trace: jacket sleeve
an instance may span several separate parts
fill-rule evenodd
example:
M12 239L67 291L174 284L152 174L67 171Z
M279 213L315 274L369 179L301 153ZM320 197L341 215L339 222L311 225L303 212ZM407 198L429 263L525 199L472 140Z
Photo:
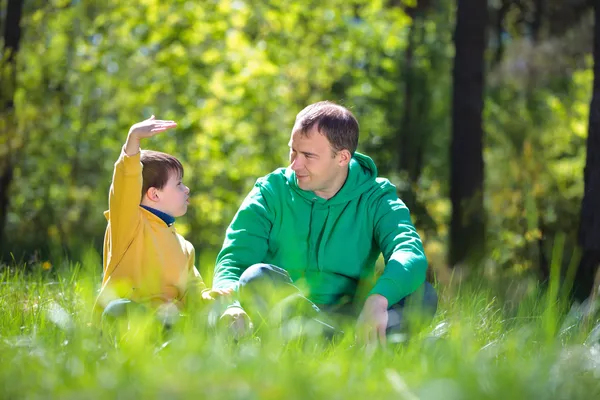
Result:
M421 239L412 222L408 208L396 195L395 187L389 183L382 186L384 192L377 202L375 214L375 237L384 256L385 264L384 271L369 294L380 294L387 298L389 306L396 304L403 298L417 290L425 281L426 270L428 265Z
M204 291L210 290L206 285L198 270L195 265L195 250L193 246L190 242L187 241L185 242L189 252L188 264L187 265L187 274L186 285L183 298L184 302L187 304L189 296L194 297L194 301L200 299L201 295Z
M189 286L194 288L196 291L201 292L207 289L206 285L203 279L195 265L195 250L192 244L186 241L189 251L189 256L187 269L189 278Z
M237 290L240 277L249 266L263 261L268 251L268 241L273 219L272 212L268 205L263 192L258 182L244 200L226 231L225 239L221 250L217 257L215 269L213 288L226 288L233 287Z
M130 243L134 236L140 222L140 211L139 206L141 201L142 181L142 165L140 159L140 152L134 155L129 156L122 150L119 158L115 164L113 178L109 194L109 221L111 228L111 249L113 257L120 258Z

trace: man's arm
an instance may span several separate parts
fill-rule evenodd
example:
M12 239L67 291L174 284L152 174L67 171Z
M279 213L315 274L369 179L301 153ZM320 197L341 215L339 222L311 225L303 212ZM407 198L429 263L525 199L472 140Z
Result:
M369 294L379 294L386 298L390 307L419 288L425 281L426 270L428 265L421 239L412 222L408 208L397 196L394 186L386 182L384 188L387 192L380 198L375 217L375 238L384 256L386 266L383 273Z
M245 199L227 229L224 243L216 262L213 287L217 289L232 287L236 290L241 275L250 266L264 261L268 250L268 240L272 225L273 215L272 211L269 207L259 184L256 184Z
M268 251L268 240L272 225L273 213L264 197L258 182L243 202L227 230L223 246L217 258L214 277L213 290L238 289L239 280L243 272L250 266L263 261ZM238 302L233 301L222 303L225 308L220 320L232 333L236 337L244 336L250 329L251 323L249 318Z
M367 343L386 342L386 329L388 321L388 308L394 305L404 297L413 292L424 282L427 263L421 240L410 218L409 210L397 196L393 185L385 181L382 188L385 192L379 197L376 206L374 235L384 256L386 265L383 273L371 291L358 318L357 327L357 333L360 340Z

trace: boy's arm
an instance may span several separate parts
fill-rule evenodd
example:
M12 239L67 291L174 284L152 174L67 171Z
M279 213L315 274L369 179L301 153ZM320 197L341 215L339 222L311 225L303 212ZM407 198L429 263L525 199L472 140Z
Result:
M194 294L195 293L201 293L208 290L204 281L195 265L195 250L191 243L187 242L187 246L191 249L190 254L188 261L188 267L187 267L189 279L188 288L192 290Z
M139 222L139 209L142 187L142 166L140 160L139 146L137 152L128 154L125 146L124 146L118 159L115 164L112 182L109 193L109 219L111 227L111 242L113 257L119 257L124 252L133 236Z
M188 260L187 270L188 274L187 287L185 292L184 301L191 295L195 300L212 301L217 297L231 293L231 290L216 289L208 288L195 265L195 251L193 245L186 241L189 250L190 256Z
M139 221L139 205L141 201L143 181L142 174L142 165L140 161L140 142L142 138L150 137L176 126L175 122L171 121L157 120L153 116L146 120L135 124L131 127L119 158L115 164L113 179L109 194L109 221L111 228L111 244L113 257L120 257L129 245Z

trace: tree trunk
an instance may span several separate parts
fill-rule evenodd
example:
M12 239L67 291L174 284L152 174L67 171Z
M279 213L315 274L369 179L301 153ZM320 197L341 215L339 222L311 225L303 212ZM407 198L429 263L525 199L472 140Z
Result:
M534 43L538 42L540 38L541 29L545 11L544 9L546 1L544 0L534 0L534 9L533 16L531 24L531 36Z
M494 24L494 33L496 37L497 45L493 61L494 64L498 64L502 59L505 51L504 40L504 36L506 33L505 23L505 19L507 15L510 8L511 4L510 0L502 0L500 8L496 12Z
M595 29L594 50L593 54L594 60L594 75L593 90L589 115L589 127L588 131L586 165L584 171L584 193L582 202L579 235L579 243L582 248L582 258L574 281L574 295L579 300L585 299L592 290L595 273L600 263L600 5L596 1L594 12Z
M409 27L408 40L408 45L405 52L404 77L404 108L400 128L397 132L399 160L398 167L400 171L404 171L408 174L409 186L402 191L402 198L410 210L414 210L416 198L413 188L415 183L414 179L418 177L419 172L415 171L416 159L419 157L422 150L414 140L419 140L417 137L420 132L415 132L413 125L415 103L414 94L415 88L414 53L416 45L415 39L417 24L421 23L420 19L414 19Z
M6 4L4 38L4 47L0 59L0 118L5 120L5 129L0 133L3 137L2 141L7 147L2 160L0 162L0 238L4 237L4 232L9 203L9 195L8 190L13 179L14 167L14 149L12 149L13 135L11 135L14 125L14 95L16 87L16 63L21 37L21 19L24 1L20 0L8 0Z
M454 36L455 50L453 77L452 133L450 163L451 170L450 185L450 194L452 206L452 217L450 229L450 242L449 261L451 266L466 262L478 262L484 254L485 237L483 194L484 167L483 162L483 129L482 124L484 73L484 54L486 46L486 29L488 17L487 1L478 0L458 0L456 27Z

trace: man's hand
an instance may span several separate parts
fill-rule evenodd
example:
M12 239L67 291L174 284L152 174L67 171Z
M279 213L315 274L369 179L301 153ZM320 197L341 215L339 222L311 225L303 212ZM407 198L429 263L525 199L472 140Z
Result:
M151 137L159 133L175 127L178 125L173 121L163 120L156 120L154 114L148 119L137 123L131 126L125 146L125 153L130 156L135 154L139 151L141 139Z
M203 290L201 295L203 300L206 301L212 301L216 299L217 297L221 296L225 296L230 294L233 292L233 288L227 288L225 289L220 288L216 289L209 289Z
M386 344L386 329L388 321L388 314L387 310L388 306L388 300L383 296L378 294L374 294L368 297L359 316L357 323L357 339L364 344L373 344L378 341L382 344Z
M239 307L229 307L223 314L220 319L220 324L228 327L230 331L237 340L247 334L250 330L252 325L249 317L243 309Z

